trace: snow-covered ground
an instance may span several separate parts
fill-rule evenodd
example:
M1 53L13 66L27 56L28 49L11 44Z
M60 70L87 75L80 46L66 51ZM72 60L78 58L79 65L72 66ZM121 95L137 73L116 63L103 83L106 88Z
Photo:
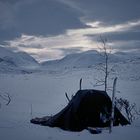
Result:
M2 93L6 92L10 94L12 100L10 105L6 106L3 101L0 110L0 139L3 140L64 140L73 140L71 139L80 140L89 140L93 139L100 140L139 140L140 136L140 119L135 120L133 124L128 126L124 126L114 127L111 134L108 133L108 130L103 130L102 134L95 135L91 134L86 130L79 132L72 132L64 131L58 128L53 128L36 125L30 123L30 119L33 117L39 117L56 113L66 106L68 102L65 96L65 92L67 92L70 98L79 88L79 79L83 78L82 88L87 89L93 88L94 79L100 75L99 71L95 70L93 66L89 68L78 68L56 69L51 69L47 70L43 69L39 72L34 73L30 74L19 74L11 73L7 74L1 73L0 76L0 92ZM140 109L140 62L138 59L137 61L126 63L120 62L116 64L116 76L118 76L117 89L121 92L117 93L117 97L123 97L127 98L131 103L135 102ZM101 88L100 86L95 88ZM111 95L111 93L108 94Z

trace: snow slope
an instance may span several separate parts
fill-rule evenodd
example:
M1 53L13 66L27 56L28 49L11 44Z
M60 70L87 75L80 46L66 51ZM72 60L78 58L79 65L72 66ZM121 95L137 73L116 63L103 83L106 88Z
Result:
M28 54L24 52L13 52L3 47L0 47L0 72L10 72L23 70L27 68L29 69L34 68L38 66L39 66L38 62L32 57Z
M81 52L83 53L77 53L68 55L63 58L59 60L55 60L43 62L42 65L44 67L53 69L51 68L75 68L90 67L94 66L100 63L104 63L105 60L103 56L102 57L102 52L100 55L97 51L93 50L89 50L91 51ZM126 62L132 60L140 59L140 53L134 52L135 53L130 53L126 52L128 53L116 52L118 53L110 54L109 57L109 63L113 63Z
M63 58L59 60L58 60L43 62L42 65L48 67L59 67L57 68L64 67L69 67L67 68L74 67L87 67L97 63L102 62L102 59L97 51L86 51L88 52L78 53L68 55Z
M124 126L114 127L111 134L108 133L108 130L103 130L102 134L96 135L92 135L86 130L79 132L72 132L64 131L58 128L52 128L31 124L29 122L32 117L39 117L56 113L66 106L68 102L65 96L65 92L67 92L70 98L79 88L79 79L83 78L82 88L87 89L93 88L92 83L96 82L94 80L95 76L100 77L100 72L93 68L80 68L78 69L65 69L61 71L43 71L40 73L24 74L0 74L0 94L7 92L10 94L12 100L10 105L6 107L5 102L1 102L2 106L0 110L0 138L3 140L28 140L26 139L35 140L73 140L71 139L80 140L89 140L93 139L100 140L133 140L131 139L139 140L140 136L140 119L135 120L133 124L129 126ZM140 61L137 60L130 63L125 63L121 62L117 63L118 70L116 74L118 76L117 89L121 93L117 93L117 97L122 97L127 98L131 103L135 102L140 109L140 79L136 77L140 76ZM101 89L103 87L96 87L97 89ZM111 92L107 93L111 96ZM111 84L113 79L110 79ZM137 73L137 76L134 74Z

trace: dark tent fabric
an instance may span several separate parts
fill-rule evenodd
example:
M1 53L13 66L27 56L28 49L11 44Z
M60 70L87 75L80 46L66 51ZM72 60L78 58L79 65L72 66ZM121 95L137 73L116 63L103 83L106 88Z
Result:
M76 131L80 131L88 127L106 127L110 125L110 121L111 107L112 103L110 98L105 91L93 90L79 90L72 99L66 107L61 111L55 115L51 117L36 118L31 120L31 123L40 124L46 126L55 127L59 127L65 130ZM121 125L125 125L130 124L128 120L123 116L119 110L115 107L114 118L114 124L115 126L121 124Z

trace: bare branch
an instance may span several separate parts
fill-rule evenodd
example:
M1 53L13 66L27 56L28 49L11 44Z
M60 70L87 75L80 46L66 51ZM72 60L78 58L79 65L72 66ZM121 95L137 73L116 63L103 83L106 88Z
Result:
M68 101L69 103L70 101L70 100L68 96L67 92L65 92L65 95Z
M123 108L125 110L126 114L127 117L130 122L133 122L134 119L135 121L136 117L140 117L140 109L139 112L135 103L131 104L127 99L118 98L120 99L116 99L116 104L117 108L121 111Z
M95 87L99 86L103 86L105 84L103 83L99 84L92 85Z
M104 66L100 64L95 67L96 70L101 70L99 71L105 72L105 66Z
M3 100L7 101L6 105L9 105L11 101L11 98L9 94L7 93L3 94L4 95L0 94L0 96Z
M92 82L90 82L93 87L99 86L103 86L104 84L104 80L100 80L96 79L95 78L96 82L94 85Z
M104 83L105 81L102 79L98 80L100 79L94 79L96 80L96 84L100 83Z
M107 38L103 37L101 36L103 35L100 35L99 42L101 42L100 46L98 48L100 52L99 51L99 55L103 57L103 62L97 65L95 68L96 69L102 73L103 74L103 78L105 79L101 80L97 80L96 78L96 84L93 86L103 86L104 84L104 89L105 91L110 90L112 89L110 88L108 88L108 81L110 73L114 70L114 68L113 70L114 66L110 68L109 65L109 61L112 49L110 48L109 47L107 42Z
M7 92L7 101L8 101L6 105L9 105L11 101L11 98L9 94Z

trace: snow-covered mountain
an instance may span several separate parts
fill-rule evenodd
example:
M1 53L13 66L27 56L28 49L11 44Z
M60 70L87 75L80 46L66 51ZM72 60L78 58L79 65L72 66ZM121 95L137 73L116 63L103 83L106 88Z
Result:
M0 47L0 71L5 71L18 70L22 70L26 68L26 69L30 69L38 66L39 65L37 61L32 57L28 54L24 52L13 52L3 47Z
M66 56L63 58L59 60L55 60L43 62L42 65L42 66L50 68L57 68L64 67L62 68L66 67L64 68L70 68L75 67L73 68L80 67L91 67L98 64L102 63L106 60L105 59L101 53L100 55L97 51L93 50L92 51L88 51L80 53L71 54ZM118 63L122 62L133 61L139 59L140 59L140 57L139 53L134 52L132 53L116 52L118 53L110 54L109 55L109 62L112 63Z
M93 64L95 64L101 61L102 61L102 59L99 55L97 51L88 51L86 52L78 53L70 54L59 60L55 60L43 62L42 65L48 67L78 67L82 66L83 67L89 66Z
M86 52L70 54L61 59L57 60L47 61L43 62L40 64L31 56L28 54L24 52L13 52L3 47L0 47L0 72L12 72L23 71L28 72L32 71L49 70L60 69L62 70L72 68L91 68L98 64L106 62L105 61L105 59L102 54L94 50L86 51ZM109 57L109 63L116 64L118 64L122 63L123 64L129 62L127 63L132 63L136 62L140 63L140 57L139 52L127 53L121 52L117 52L113 54L110 54Z
M28 54L24 52L13 52L3 47L0 47L0 58L2 62L2 60L6 63L7 63L17 66L25 66L34 65L38 65L38 62L32 57Z

